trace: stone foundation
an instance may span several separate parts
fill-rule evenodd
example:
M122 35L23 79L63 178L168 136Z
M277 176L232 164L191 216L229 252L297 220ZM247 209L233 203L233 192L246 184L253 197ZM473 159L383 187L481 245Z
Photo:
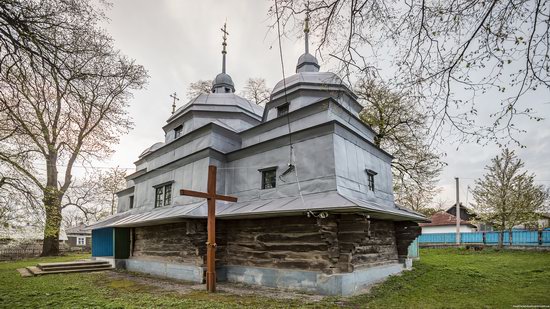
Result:
M384 280L390 275L399 274L404 268L402 264L394 263L357 270L350 273L328 274L318 271L307 271L291 269L282 269L247 266L222 266L217 269L217 282L223 282L242 283L252 285L301 291L323 295L351 295L361 291L371 285ZM197 283L203 283L205 268L187 264L177 264L159 261L131 259L117 260L117 268L148 274L160 277L187 281Z

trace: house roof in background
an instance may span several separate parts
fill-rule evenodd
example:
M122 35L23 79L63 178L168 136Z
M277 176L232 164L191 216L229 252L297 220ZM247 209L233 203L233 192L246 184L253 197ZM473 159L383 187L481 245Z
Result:
M432 226L439 226L456 225L456 217L444 211L440 211L432 215L430 219L432 223L424 223L418 224L423 227ZM460 225L465 225L474 226L473 224L468 221L464 220L460 220Z
M65 230L65 231L67 235L76 234L82 234L91 235L91 231L86 229L86 225L82 223L76 226L70 227Z
M466 206L462 203L459 203L460 207L461 210L465 210L468 214L473 215L475 215L475 212L471 208ZM445 211L448 212L456 208L456 203L454 204Z

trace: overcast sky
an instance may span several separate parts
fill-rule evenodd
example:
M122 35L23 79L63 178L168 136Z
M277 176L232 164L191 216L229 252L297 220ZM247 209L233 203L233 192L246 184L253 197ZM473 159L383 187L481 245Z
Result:
M202 79L213 79L221 70L221 26L227 20L229 34L227 71L232 77L238 92L249 77L261 77L266 79L268 86L273 87L282 77L281 68L275 34L268 29L270 23L267 14L271 2L255 0L228 0L224 1L206 0L197 1L159 0L154 1L138 0L116 0L108 12L109 22L105 27L114 39L117 47L125 54L134 59L148 70L150 76L147 89L137 92L131 102L130 112L136 126L129 134L122 137L120 144L115 147L116 153L100 165L132 168L139 154L153 143L165 140L162 128L171 112L170 93L177 92L180 99L178 107L186 103L186 89L189 83ZM482 146L475 144L458 144L449 142L441 147L447 155L443 160L448 164L440 178L441 193L437 200L446 200L451 204L454 200L454 177L461 177L461 201L466 202L466 188L473 185L474 179L480 177L488 161L500 152L497 146ZM517 138L528 148L516 150L530 171L536 172L539 183L550 185L550 130L548 120L534 122L525 120L517 124L529 132ZM288 37L282 41L286 75L294 74L297 59L303 51L303 42L297 38ZM547 91L524 98L530 102L535 102L539 116L550 118L550 96ZM489 101L484 104L497 104ZM469 193L469 202L473 201Z

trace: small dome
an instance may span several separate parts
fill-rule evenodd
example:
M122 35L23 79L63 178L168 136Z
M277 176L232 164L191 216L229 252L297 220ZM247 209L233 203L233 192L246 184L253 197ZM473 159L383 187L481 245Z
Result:
M298 62L296 68L296 73L305 72L319 72L320 67L316 58L312 55L308 53L304 53L299 57Z
M231 77L228 74L224 73L219 73L215 78L213 82L212 91L214 93L227 93L231 92L231 93L235 92L234 84Z
M164 146L164 143L162 142L157 142L143 151L139 156L139 158L140 158Z

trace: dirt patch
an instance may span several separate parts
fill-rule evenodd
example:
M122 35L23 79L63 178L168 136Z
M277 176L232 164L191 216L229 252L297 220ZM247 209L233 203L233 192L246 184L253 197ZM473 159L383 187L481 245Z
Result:
M175 292L181 294L195 294L195 292L206 292L206 284L198 284L170 279L156 277L137 273L122 271L113 271L106 273L112 287L120 287L124 288L129 287L135 284L140 285L151 286L167 292ZM296 300L311 302L318 302L324 299L326 296L309 294L300 292L264 287L233 283L221 282L216 285L219 294L229 294L233 296L258 296L268 298Z

